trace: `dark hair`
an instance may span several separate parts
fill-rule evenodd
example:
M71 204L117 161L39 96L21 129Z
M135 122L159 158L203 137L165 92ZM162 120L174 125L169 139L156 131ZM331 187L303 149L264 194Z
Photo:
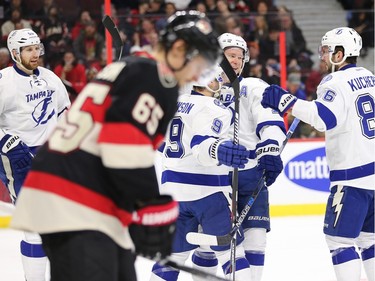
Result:
M345 62L351 64L356 64L357 62L357 56L351 56L346 58ZM341 51L345 56L345 51L343 47L341 46L336 46L335 49L334 55L335 54L339 51Z

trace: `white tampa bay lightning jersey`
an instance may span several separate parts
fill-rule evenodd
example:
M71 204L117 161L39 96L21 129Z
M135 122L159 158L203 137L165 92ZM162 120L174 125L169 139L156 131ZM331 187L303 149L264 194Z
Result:
M240 87L239 110L239 131L238 135L239 139L239 143L251 150L255 149L257 143L262 139L262 141L266 140L270 136L262 136L264 129L270 126L274 126L273 134L271 138L278 141L280 146L285 138L285 127L283 119L277 112L269 108L265 108L260 104L264 90L270 85L260 79L250 77L246 78L240 77ZM230 105L234 110L234 99L233 88L224 86L221 91L220 100L226 105ZM249 159L249 162L246 164L244 169L249 169L254 167L258 164L256 159ZM233 129L229 131L233 134Z
M317 90L318 97L316 101L310 102L298 100L295 104L292 111L293 115L305 122L310 124L320 131L325 131L326 149L326 155L330 173L331 187L337 185L346 185L359 188L375 190L375 114L375 108L374 104L375 96L375 78L373 74L364 68L353 65L347 65L338 71L328 75L322 80Z
M57 122L58 114L70 105L69 97L65 87L59 78L51 71L43 67L39 67L35 70L33 75L28 75L15 66L4 68L0 73L0 128L5 134L18 135L22 141L30 147L42 145L46 140L54 128Z
M200 199L217 192L223 191L230 193L231 189L228 174L231 168L223 165L217 165L217 160L212 159L210 155L210 146L219 138L229 138L229 130L233 116L232 112L227 108L217 99L192 92L192 94L187 94L179 96L177 112L170 123L165 138L165 143L162 149L162 170L160 192L163 194L171 194L176 201L191 201Z

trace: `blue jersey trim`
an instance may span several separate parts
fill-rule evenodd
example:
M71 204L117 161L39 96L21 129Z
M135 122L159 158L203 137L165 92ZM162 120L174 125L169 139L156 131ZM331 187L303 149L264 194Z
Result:
M337 120L334 114L325 106L321 103L319 102L315 102L318 110L318 114L325 124L327 130L334 128L337 124Z
M347 65L346 65L342 67L341 67L339 71L341 71L354 67L356 67L356 64L349 64Z
M26 73L22 70L19 68L18 67L16 63L12 65L14 66L13 67L17 73L23 76L29 77L30 75ZM40 73L38 68L37 67L34 71L33 69L33 74L37 75L38 77Z
M204 141L209 138L214 138L211 136L207 136L195 135L192 139L190 145L192 149L195 145L198 145Z
M336 181L351 180L360 178L372 175L374 174L375 166L375 162L374 162L367 164L349 169L340 170L336 170L330 171L330 180L332 181Z
M198 185L211 186L215 187L218 186L229 186L229 175L217 175L197 174L191 173L179 172L167 170L162 173L162 178L161 180L163 184L167 182L172 182L184 184Z
M265 126L278 126L282 130L284 134L286 134L286 130L285 125L283 121L266 121L268 122L263 122L258 124L256 128L256 133L259 139L260 139L260 133L261 129Z
M158 147L157 151L158 150L159 152L163 152L166 144L165 141Z

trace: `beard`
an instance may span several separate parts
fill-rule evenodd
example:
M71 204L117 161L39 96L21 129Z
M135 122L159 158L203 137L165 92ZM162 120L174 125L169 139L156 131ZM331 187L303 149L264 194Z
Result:
M21 57L21 62L24 67L28 70L32 71L36 69L37 69L38 65L38 63L33 63L24 61Z

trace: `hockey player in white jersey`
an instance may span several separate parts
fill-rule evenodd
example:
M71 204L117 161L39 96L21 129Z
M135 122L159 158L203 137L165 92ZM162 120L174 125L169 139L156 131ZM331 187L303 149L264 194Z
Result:
M261 178L264 170L266 182L242 224L244 231L244 240L243 245L247 259L250 265L251 274L250 281L260 281L264 265L266 245L266 234L270 229L268 186L272 185L283 168L282 162L279 153L279 149L285 137L285 126L283 120L277 112L262 107L260 103L263 91L270 85L260 79L240 76L244 66L249 59L247 44L242 37L229 33L224 33L218 39L225 54L233 69L239 77L240 81L239 116L239 143L250 149L256 149L257 159L250 160L238 173L238 213L243 210ZM232 87L222 87L220 98L224 104L234 107L234 95ZM193 256L193 266L204 267L206 263L213 263L213 257L200 257L200 252L196 251Z
M272 108L283 114L292 108L291 113L297 118L325 133L327 162L330 170L330 195L327 202L324 224L324 231L328 247L332 255L332 262L338 281L359 281L361 276L361 259L363 264L368 280L375 280L374 271L374 246L375 242L374 223L375 164L374 160L375 150L375 76L365 68L356 66L357 58L360 54L362 43L361 37L353 28L341 27L328 31L321 39L320 57L333 72L323 79L317 89L318 98L314 101L307 101L301 100L280 88L275 86L268 87L263 96L262 105Z
M7 43L14 65L0 71L0 152L1 156L0 167L0 178L7 188L14 204L22 184L30 168L32 159L36 152L37 148L45 142L63 111L69 107L70 103L66 89L60 79L51 71L38 65L38 59L45 52L37 34L30 29L13 30L8 36ZM25 233L25 238L21 243L21 251L26 281L40 281L45 280L45 271L47 259L42 249L41 240L37 234Z
M178 263L184 263L189 257L191 251L197 247L186 242L186 233L191 232L197 232L200 224L204 233L219 235L226 234L232 228L230 202L229 195L231 191L230 183L228 174L232 167L243 167L250 157L255 158L255 151L247 151L243 145L235 145L229 137L229 131L233 118L233 112L227 108L217 99L212 95L220 90L220 83L215 80L205 87L203 83L196 84L190 94L184 94L179 97L177 113L170 123L163 147L161 186L159 191L163 194L171 194L179 203L180 213L178 218L171 259ZM236 280L248 280L249 273L249 265L245 257L241 242L239 238L238 243L236 265ZM175 269L163 266L157 263L153 266L151 280L177 280L179 272ZM212 248L215 252L225 275L230 276L230 253L229 246L217 246Z

